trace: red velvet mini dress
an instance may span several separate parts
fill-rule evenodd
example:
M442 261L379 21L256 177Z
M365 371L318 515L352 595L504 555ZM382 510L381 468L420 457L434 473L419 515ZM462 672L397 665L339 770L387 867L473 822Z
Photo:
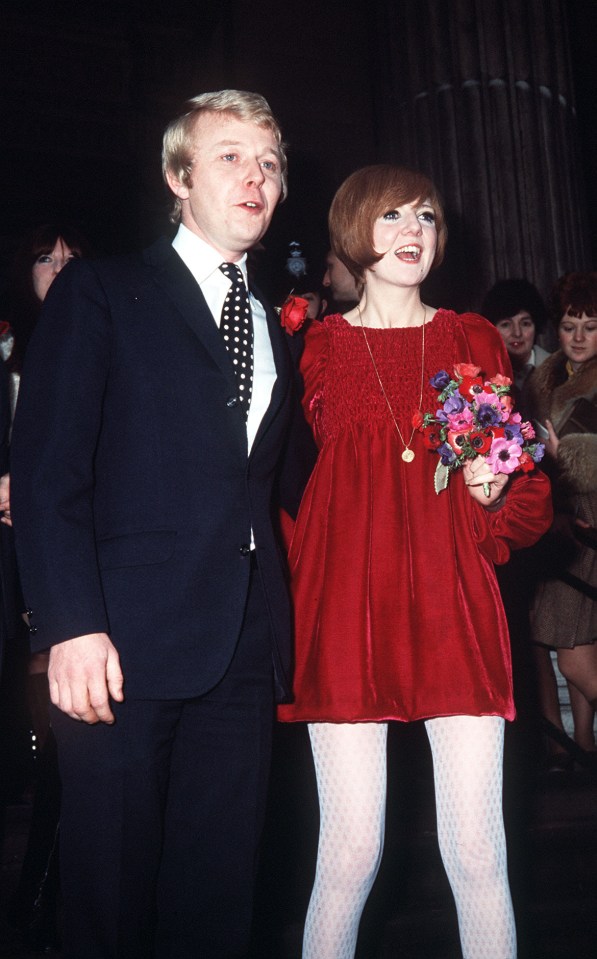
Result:
M471 498L460 470L451 474L447 489L437 494L433 486L438 454L427 449L418 430L410 441L413 413L420 407L422 327L386 329L368 327L366 333L383 386L403 436L416 455L411 463L402 461L403 446L383 395L362 331L337 314L311 324L306 333L301 368L305 386L304 407L320 451L299 510L289 552L296 643L294 701L278 708L281 721L343 722L411 720L460 714L514 717L508 632L493 565L507 561L511 548L530 545L548 528L551 517L550 481L539 471L514 474L503 508L491 513ZM489 377L499 372L511 377L510 363L500 334L478 315L438 310L425 326L423 412L437 409L437 394L428 380L442 368L451 373L456 362L475 363Z

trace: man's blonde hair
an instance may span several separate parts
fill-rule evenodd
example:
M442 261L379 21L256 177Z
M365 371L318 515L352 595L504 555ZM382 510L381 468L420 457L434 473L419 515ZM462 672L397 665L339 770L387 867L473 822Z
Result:
M187 187L191 185L193 135L196 122L199 116L205 112L229 114L245 122L251 122L270 131L274 135L278 148L282 188L281 199L287 196L287 162L286 149L279 126L266 99L261 95L251 92L229 89L220 91L204 93L189 100L186 105L187 111L171 122L164 133L162 156L162 170L165 181L168 172ZM171 222L180 223L182 208L180 199L175 196L170 216Z

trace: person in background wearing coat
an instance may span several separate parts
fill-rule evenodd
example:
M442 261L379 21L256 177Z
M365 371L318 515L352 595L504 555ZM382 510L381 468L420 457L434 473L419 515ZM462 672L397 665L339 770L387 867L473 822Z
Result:
M532 638L535 643L557 651L558 666L562 674L586 701L588 717L582 728L575 724L575 742L585 753L585 762L595 768L597 756L594 734L594 714L597 706L597 272L572 272L560 277L553 294L553 313L561 348L534 371L529 382L529 401L535 417L548 431L546 443L546 466L550 471L554 493L555 521L546 542L545 566L531 613Z
M52 285L27 353L13 435L12 510L24 597L29 609L33 650L50 649L49 681L62 780L61 873L64 909L63 959L221 959L247 955L256 857L264 813L274 702L289 696L290 614L283 563L272 525L271 495L293 403L291 362L278 317L246 278L246 252L262 238L286 186L286 160L280 130L266 101L258 94L226 90L194 97L164 135L163 168L180 225L173 242L163 238L142 254L69 264ZM244 349L247 368L235 363L235 348ZM237 319L246 343L235 346Z

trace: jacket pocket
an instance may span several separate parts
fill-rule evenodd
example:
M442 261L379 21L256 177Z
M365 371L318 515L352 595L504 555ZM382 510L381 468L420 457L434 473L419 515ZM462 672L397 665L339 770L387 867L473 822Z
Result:
M174 553L177 536L176 530L152 530L150 531L141 531L107 538L99 541L97 546L98 552L99 565L102 570L160 564L168 561Z

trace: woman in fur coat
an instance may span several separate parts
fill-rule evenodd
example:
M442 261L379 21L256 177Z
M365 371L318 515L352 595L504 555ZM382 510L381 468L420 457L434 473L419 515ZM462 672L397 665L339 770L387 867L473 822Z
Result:
M568 273L560 279L554 292L554 303L560 349L534 371L529 381L529 398L535 419L547 428L545 465L552 478L555 512L554 524L544 543L545 563L532 612L532 638L535 643L556 649L560 671L596 711L597 707L597 273ZM595 751L592 716L584 741L577 744L587 751Z

